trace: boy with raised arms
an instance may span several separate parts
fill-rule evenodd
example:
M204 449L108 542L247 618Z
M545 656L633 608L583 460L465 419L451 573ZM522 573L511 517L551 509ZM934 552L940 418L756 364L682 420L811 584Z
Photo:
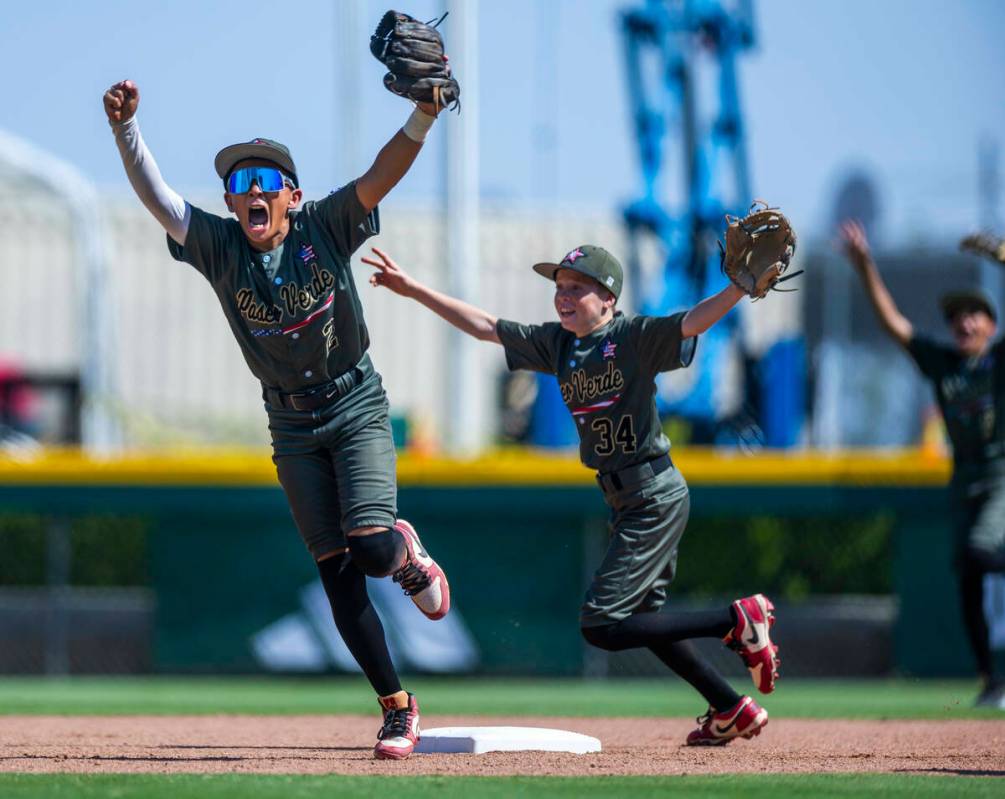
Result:
M610 511L608 549L588 589L580 615L582 636L592 645L611 651L646 647L701 694L710 707L687 738L687 745L723 745L737 737L752 738L767 724L768 714L749 696L741 696L695 650L689 638L718 637L739 653L761 693L773 691L778 667L777 648L770 639L774 605L761 594L745 597L720 610L686 613L660 612L676 569L678 546L689 516L689 488L669 456L670 444L661 428L655 402L655 375L691 364L698 336L720 319L745 295L732 284L686 311L665 317L626 316L615 308L623 283L621 265L601 247L583 245L568 252L560 262L535 264L534 271L555 283L554 305L559 321L532 326L499 319L482 310L418 283L380 249L362 260L376 268L370 283L419 302L468 335L504 346L508 368L533 370L557 375L565 404L576 421L582 463L593 470Z

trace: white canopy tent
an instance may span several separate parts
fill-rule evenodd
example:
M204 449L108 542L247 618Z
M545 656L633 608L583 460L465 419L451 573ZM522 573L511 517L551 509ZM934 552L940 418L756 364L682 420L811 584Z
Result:
M0 130L0 175L6 175L11 185L29 185L53 197L54 201L66 207L72 220L73 250L76 256L76 293L79 304L80 344L80 374L83 403L81 424L82 444L93 453L107 453L121 446L121 431L114 411L117 386L114 352L114 309L99 198L94 186L76 168L26 141Z

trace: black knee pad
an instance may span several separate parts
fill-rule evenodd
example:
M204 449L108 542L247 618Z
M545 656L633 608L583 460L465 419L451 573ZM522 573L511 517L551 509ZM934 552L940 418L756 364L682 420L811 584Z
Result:
M404 557L405 546L402 534L392 528L383 531L366 535L349 535L347 539L350 557L358 569L368 576L377 577L385 577L395 571L401 564Z
M590 644L601 649L612 651L613 647L610 637L610 631L616 625L612 624L595 626L581 627L581 633L584 639Z
M984 573L1000 573L1005 571L1005 550L988 550L983 548L968 546L965 550L963 556L963 572L972 579L983 578Z

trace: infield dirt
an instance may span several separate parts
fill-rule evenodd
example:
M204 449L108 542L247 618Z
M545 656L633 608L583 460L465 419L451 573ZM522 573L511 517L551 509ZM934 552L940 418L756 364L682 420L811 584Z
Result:
M678 719L423 716L424 726L481 725L539 726L566 729L599 737L605 751L587 755L528 752L473 755L415 755L403 762L374 761L371 750L380 719L375 716L174 716L82 717L0 716L0 771L96 773L200 773L537 775L663 775L733 773L886 772L1005 776L1005 720L933 721L876 721L772 719L761 735L750 741L738 740L723 748L691 748L681 745L694 720Z

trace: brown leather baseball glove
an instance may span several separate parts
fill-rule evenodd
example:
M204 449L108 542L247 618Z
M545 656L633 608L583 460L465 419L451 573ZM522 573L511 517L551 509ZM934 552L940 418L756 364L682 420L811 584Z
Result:
M755 200L747 215L741 218L726 215L725 246L719 241L722 269L732 282L746 294L756 299L762 298L780 282L796 276L799 272L782 277L789 265L796 248L796 235L785 215L762 200Z

